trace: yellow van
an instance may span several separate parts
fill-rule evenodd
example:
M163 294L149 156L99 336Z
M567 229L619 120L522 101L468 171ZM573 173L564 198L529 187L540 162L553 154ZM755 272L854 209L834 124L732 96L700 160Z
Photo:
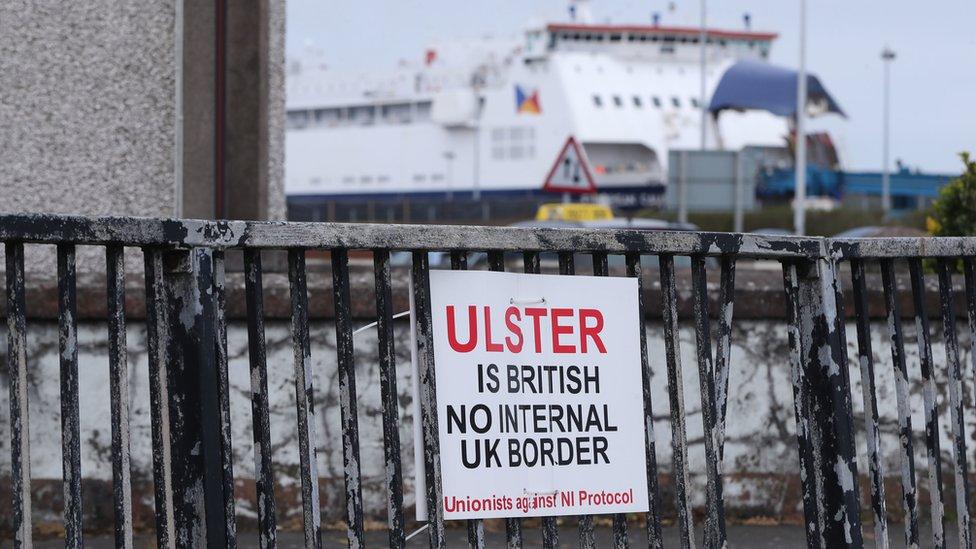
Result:
M573 203L547 203L539 206L535 219L538 221L590 221L609 220L614 218L611 208L605 205L595 204Z

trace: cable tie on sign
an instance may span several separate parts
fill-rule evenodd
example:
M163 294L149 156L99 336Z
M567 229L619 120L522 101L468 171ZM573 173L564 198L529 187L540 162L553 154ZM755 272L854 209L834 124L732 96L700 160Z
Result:
M560 490L556 489L557 490L542 492L530 491L526 489L523 489L523 492L528 495L533 495L537 496L546 495L550 495L554 496L559 494Z
M409 541L409 540L423 532L429 528L429 523L422 525L419 529L418 529L411 533L405 537L404 541Z
M355 335L361 332L365 331L369 329L377 326L379 321L377 320L361 327L353 331L351 335ZM405 312L398 313L392 316L391 319L396 319L401 317L410 315L410 311L403 311Z
M513 297L510 300L510 304L515 305L543 304L547 303L545 297L541 297L536 299L517 299Z

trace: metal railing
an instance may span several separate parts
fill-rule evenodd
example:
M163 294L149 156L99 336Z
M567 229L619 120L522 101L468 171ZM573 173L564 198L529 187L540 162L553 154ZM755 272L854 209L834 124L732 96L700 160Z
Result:
M487 252L490 270L505 270L505 254L522 253L524 272L539 273L542 254L557 254L560 275L574 275L577 254L591 254L593 275L610 276L609 256L623 255L628 276L642 280L642 256L658 257L666 363L649 360L642 315L641 345L649 498L643 538L650 547L662 547L662 508L651 401L651 370L666 368L671 438L671 475L681 547L695 546L680 355L675 256L690 256L694 323L704 436L706 489L705 546L726 545L722 468L728 395L736 262L745 257L783 263L800 473L807 540L810 547L862 546L863 541L853 414L839 264L850 262L861 375L867 422L866 432L875 544L887 546L888 530L865 274L867 264L880 263L897 384L906 542L918 545L918 506L904 343L894 263L907 258L920 338L934 544L944 545L938 414L924 294L923 258L936 257L948 362L960 539L970 546L968 493L961 383L950 272L958 258L963 258L970 328L976 336L976 239L875 239L846 241L718 233L605 230L204 221L44 216L0 216L0 239L5 249L13 512L16 546L31 545L31 485L27 379L28 371L24 257L33 244L57 245L61 405L65 534L68 547L81 547L82 533L75 255L77 245L104 246L106 261L115 537L117 547L133 546L125 306L125 247L141 248L144 258L151 411L155 529L158 547L233 546L237 537L228 380L225 251L243 249L255 460L257 527L261 547L274 546L277 531L270 427L261 258L263 250L287 250L305 545L316 548L322 544L308 319L306 252L329 251L331 260L348 541L351 548L364 546L364 520L350 294L349 251L371 251L374 269L389 545L403 548L406 539L396 380L390 252L412 251L425 468L430 546L445 547L433 372L428 250L449 251L452 269L464 269L469 252ZM718 315L710 319L706 271L715 264L720 270ZM613 516L612 535L616 546L627 546L630 525L624 515ZM579 517L579 546L595 547L593 517ZM541 520L544 546L557 547L559 534L555 517ZM521 519L505 519L508 547L522 546ZM474 519L467 524L472 547L485 546L484 525Z

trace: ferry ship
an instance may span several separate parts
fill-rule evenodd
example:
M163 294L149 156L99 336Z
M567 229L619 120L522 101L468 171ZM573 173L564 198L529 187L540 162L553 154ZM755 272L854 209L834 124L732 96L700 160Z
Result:
M309 220L431 220L445 217L442 208L452 203L489 206L498 210L560 199L542 190L547 176L570 137L581 146L600 198L612 204L646 207L660 204L668 179L668 153L673 149L699 149L702 140L701 29L665 25L593 24L585 0L572 2L570 20L528 27L519 39L486 39L430 45L413 63L404 63L385 74L344 73L324 66L312 58L291 59L287 81L286 186L291 218ZM729 111L705 117L705 148L735 150L745 147L785 147L790 130L789 118L757 110ZM740 62L766 63L776 33L709 28L705 32L705 80L708 99L728 68Z

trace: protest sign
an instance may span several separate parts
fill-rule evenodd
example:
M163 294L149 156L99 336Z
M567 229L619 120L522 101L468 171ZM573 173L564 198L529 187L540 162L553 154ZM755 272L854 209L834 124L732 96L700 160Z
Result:
M648 509L637 280L618 277L561 276L477 271L435 271L430 272L430 296L444 518L453 519L642 512ZM417 520L426 520L422 438L419 427L415 432ZM421 422L417 404L414 423ZM415 404L420 400L415 382Z

